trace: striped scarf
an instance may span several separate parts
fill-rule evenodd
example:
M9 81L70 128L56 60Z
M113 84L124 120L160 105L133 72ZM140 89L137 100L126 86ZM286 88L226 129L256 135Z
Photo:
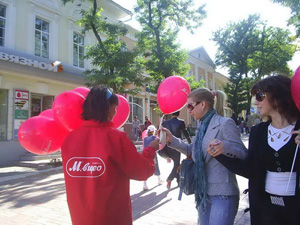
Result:
M204 210L205 209L206 201L206 179L205 166L205 162L203 153L202 146L203 139L207 130L207 128L212 118L216 112L214 109L210 109L204 116L204 117L200 119L201 123L196 137L195 146L194 151L195 149L195 172L194 170L196 182L195 192L196 208L200 207L201 206Z

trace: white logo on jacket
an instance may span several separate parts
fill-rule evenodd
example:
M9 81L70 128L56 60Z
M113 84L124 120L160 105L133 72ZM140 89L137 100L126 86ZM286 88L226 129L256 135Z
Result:
M101 158L97 157L73 157L68 160L66 164L65 169L68 175L72 177L79 177L94 178L99 177L103 175L106 169L105 163L104 162Z

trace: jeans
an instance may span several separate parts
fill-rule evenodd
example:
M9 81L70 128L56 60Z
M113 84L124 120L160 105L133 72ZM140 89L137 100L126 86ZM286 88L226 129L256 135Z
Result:
M159 176L160 174L160 169L159 168L157 156L156 155L154 160L155 168L154 175Z
M135 128L134 126L133 131L135 141L137 141L139 138L139 130L136 126Z
M204 210L200 207L199 206L198 213L198 225L232 225L234 224L234 220L238 209L239 201L239 195L227 196L220 195L216 196L207 196L207 200L205 209Z

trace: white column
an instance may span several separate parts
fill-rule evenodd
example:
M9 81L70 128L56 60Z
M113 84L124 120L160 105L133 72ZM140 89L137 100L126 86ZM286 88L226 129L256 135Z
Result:
M212 81L213 85L212 83L212 89L215 90L216 90L215 83L215 73L212 73Z
M205 69L205 80L206 82L205 83L207 89L209 86L208 73Z
M32 12L28 14L28 29L27 46L27 52L30 54L34 55L34 44L35 32L34 34L35 28L35 14L33 12L35 5L32 3L30 3L31 8Z
M16 4L15 2L13 3L9 3L8 7L7 8L7 16L5 30L5 38L4 42L5 47L11 48L14 49L15 47L16 35L15 37L16 27L16 19L17 15L16 14Z
M199 81L200 79L199 78L198 71L198 67L195 63L195 81Z

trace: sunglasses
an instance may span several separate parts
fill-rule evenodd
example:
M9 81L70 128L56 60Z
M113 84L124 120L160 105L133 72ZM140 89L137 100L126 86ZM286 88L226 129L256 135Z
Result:
M258 102L259 102L263 101L266 95L264 94L266 93L261 92L257 92L259 93L256 93L255 97Z
M190 113L195 107L195 106L199 104L201 102L196 102L192 103L190 103L187 105L187 109L189 110Z

